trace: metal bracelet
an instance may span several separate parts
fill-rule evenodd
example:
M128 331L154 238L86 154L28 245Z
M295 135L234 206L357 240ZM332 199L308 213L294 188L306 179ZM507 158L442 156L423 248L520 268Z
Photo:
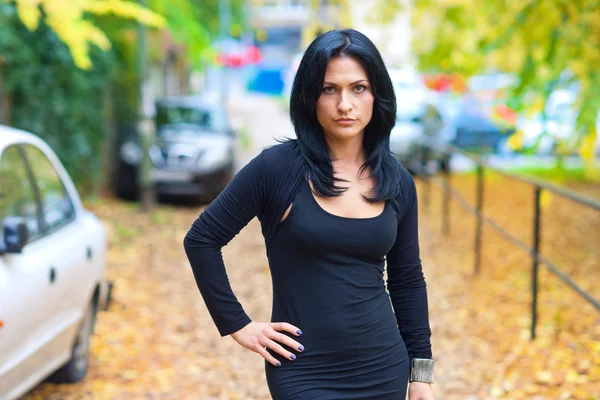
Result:
M413 358L412 361L411 372L409 382L418 382L433 383L434 381L433 377L434 363L434 359L429 359Z

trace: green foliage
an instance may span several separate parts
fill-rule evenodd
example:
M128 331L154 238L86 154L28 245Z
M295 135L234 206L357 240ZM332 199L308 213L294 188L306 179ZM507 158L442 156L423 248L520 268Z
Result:
M95 24L107 34L112 44L111 55L112 60L110 80L110 101L118 127L119 134L136 123L138 116L138 95L139 88L137 64L137 50L136 46L137 34L137 23L130 21L125 21L115 16L95 17Z
M416 1L413 13L413 46L421 69L425 71L457 72L469 76L490 71L510 72L518 77L518 85L508 94L510 106L523 113L543 112L545 103L555 87L576 82L581 86L577 108L579 112L577 133L569 141L571 150L579 150L584 158L590 158L590 145L593 141L595 120L600 104L600 98L597 94L600 89L600 26L597 22L600 18L600 3L595 1L533 0L523 2L486 0L476 5L468 0Z
M168 2L163 0L149 0L148 7L155 12L164 16L167 22L168 28L177 44L185 45L187 60L194 69L201 69L204 63L211 63L214 59L214 50L211 45L218 37L220 32L219 19L219 0L172 0ZM231 0L231 25L228 32L232 34L236 25L240 26L244 24L244 0Z
M93 183L99 179L100 153L105 123L103 116L104 104L104 91L113 61L111 55L92 46L91 55L95 67L89 71L80 70L75 65L68 49L42 20L37 30L30 32L17 18L14 4L0 4L0 54L4 60L3 73L2 77L4 89L12 98L12 110L11 121L13 126L30 131L45 139L56 152L73 178L84 193L93 190Z
M33 132L46 140L56 152L84 196L94 192L101 176L101 157L108 127L107 114L113 113L118 136L133 128L138 118L139 85L137 65L137 22L112 15L85 14L85 19L105 33L111 44L111 50L106 52L94 46L90 46L91 69L83 70L76 67L69 49L46 23L43 15L36 30L30 31L21 23L14 2L0 1L0 77L3 92L0 96L10 96L12 104L10 119L12 126ZM149 0L145 3L153 11L164 16L169 31L176 43L184 46L183 61L196 69L213 60L212 44L219 35L218 0ZM147 42L152 63L162 64L165 55L161 51L165 35L149 30ZM239 26L244 20L243 10L244 0L232 0L232 23Z
M546 167L542 166L538 166L514 168L508 168L507 171L538 179L546 180L558 183L593 183L594 181L587 176L585 170L582 166L574 167L563 167L559 165L552 165Z

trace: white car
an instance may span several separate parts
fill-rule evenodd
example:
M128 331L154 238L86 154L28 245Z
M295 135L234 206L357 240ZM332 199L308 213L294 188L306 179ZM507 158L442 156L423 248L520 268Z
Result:
M90 339L98 310L105 309L110 297L110 286L105 277L107 239L102 224L93 214L83 208L75 186L55 154L45 142L33 134L0 125L0 233L0 398L5 400L18 398L49 376L56 382L76 382L84 377L87 369Z

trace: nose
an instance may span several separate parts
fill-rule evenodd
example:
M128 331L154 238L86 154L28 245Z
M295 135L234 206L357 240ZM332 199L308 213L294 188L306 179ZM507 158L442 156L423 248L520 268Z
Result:
M337 106L338 110L341 114L346 114L352 111L352 105L349 96L350 95L345 92L347 91L341 91L339 101Z

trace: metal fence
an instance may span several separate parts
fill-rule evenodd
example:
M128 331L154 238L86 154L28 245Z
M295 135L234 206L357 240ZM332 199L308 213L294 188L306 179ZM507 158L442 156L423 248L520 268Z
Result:
M450 235L450 212L451 200L455 200L476 217L474 245L475 260L474 271L476 275L480 272L481 264L482 228L484 223L493 228L508 240L523 249L531 255L531 293L532 297L531 312L531 340L535 339L538 313L538 292L539 268L541 264L600 312L600 302L574 282L569 276L561 271L559 267L540 254L541 237L541 209L540 204L542 192L546 191L578 204L588 207L596 211L600 211L600 202L580 195L570 190L548 183L542 182L495 168L486 163L482 157L452 145L445 145L442 151L439 146L431 146L426 143L421 143L421 161L423 166L414 171L418 178L422 179L424 183L422 201L425 207L429 207L431 191L431 186L436 186L441 189L444 197L442 201L442 230L445 235ZM507 178L527 184L533 189L533 199L534 213L531 227L533 231L533 241L530 245L519 239L494 220L484 215L482 211L484 200L485 169L492 170ZM451 187L450 177L452 173L450 166L450 156L460 154L472 160L476 165L476 204L472 205L455 189ZM433 179L424 166L428 164L428 157L432 149L445 154L442 184Z

